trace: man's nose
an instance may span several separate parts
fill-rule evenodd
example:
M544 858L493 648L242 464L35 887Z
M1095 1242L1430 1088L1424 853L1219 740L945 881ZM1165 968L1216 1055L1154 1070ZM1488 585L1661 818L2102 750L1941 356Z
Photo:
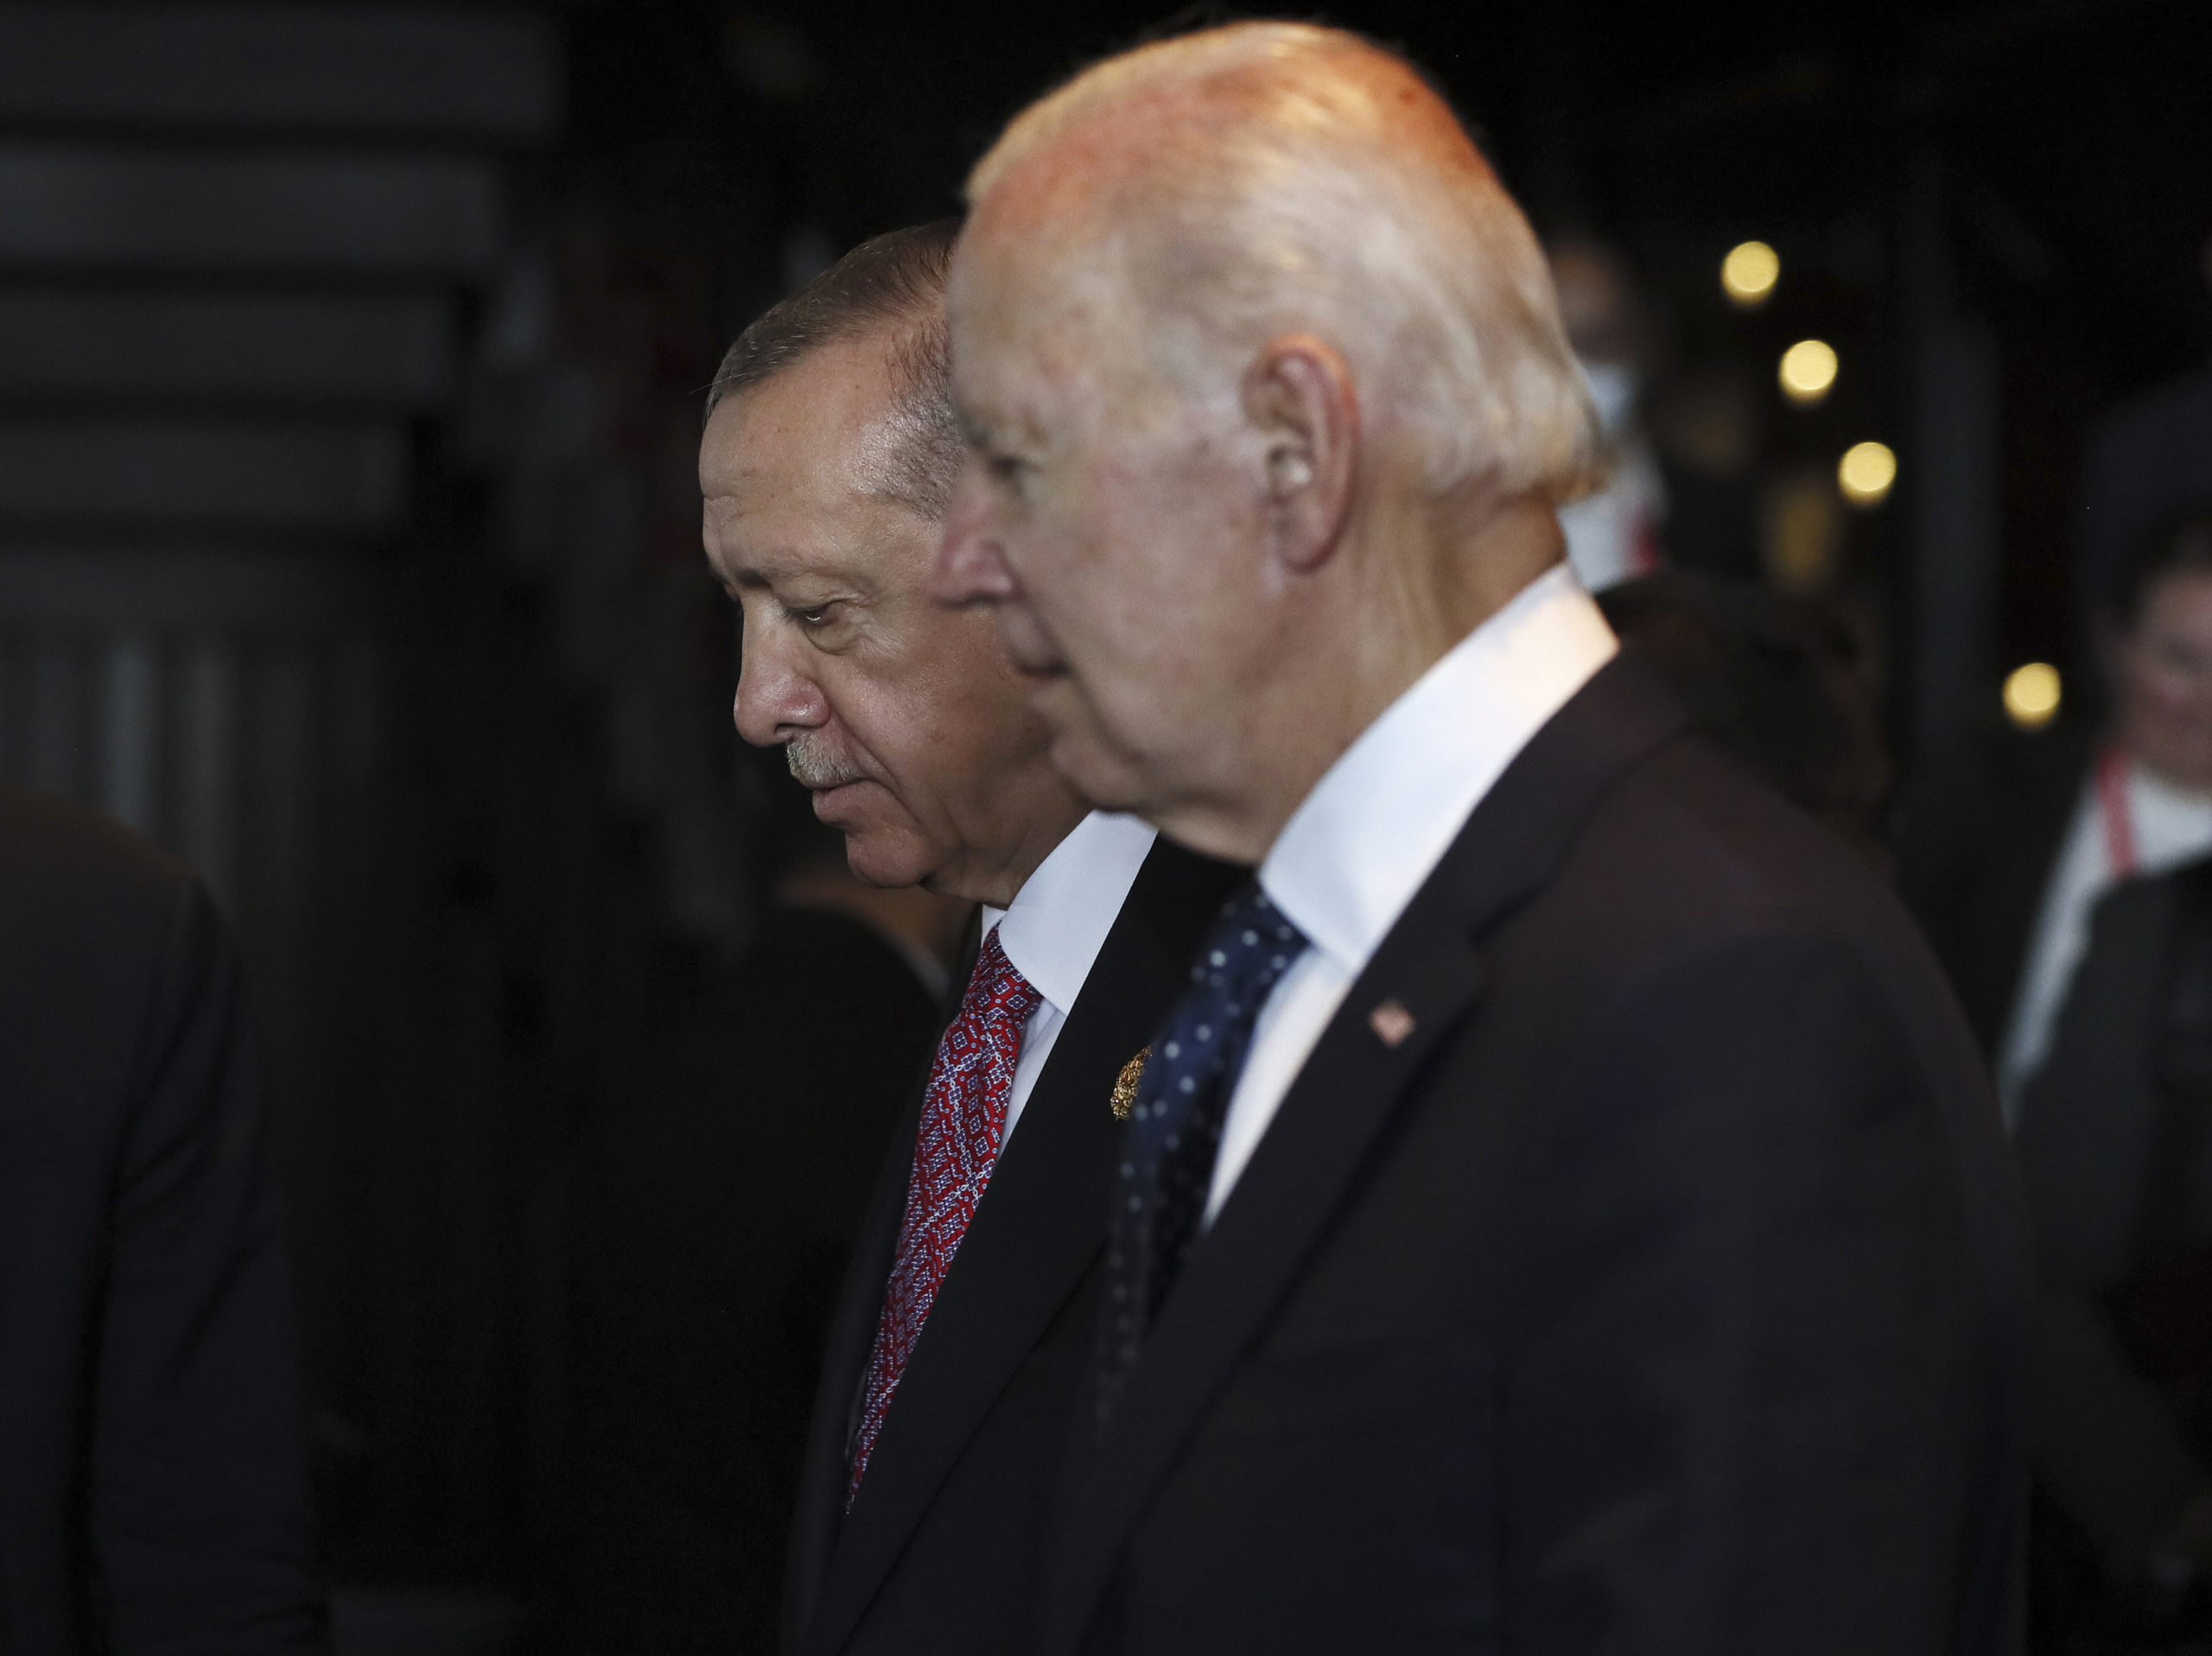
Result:
M947 516L932 581L932 593L939 601L955 605L1014 598L1020 590L993 530L990 497L972 461L965 469Z
M734 707L734 720L742 739L755 746L771 746L784 742L798 733L821 727L829 719L828 701L818 686L770 643L747 638Z

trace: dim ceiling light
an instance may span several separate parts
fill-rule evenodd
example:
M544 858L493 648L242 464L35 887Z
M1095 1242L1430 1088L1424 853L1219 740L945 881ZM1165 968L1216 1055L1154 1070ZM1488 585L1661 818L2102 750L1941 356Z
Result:
M1891 449L1878 441L1866 441L1854 445L1843 455L1838 468L1838 482L1845 497L1856 505L1870 507L1880 504L1888 495L1897 477L1897 460Z
M1721 283L1727 299L1740 308L1751 308L1764 302L1772 292L1779 276L1779 258L1769 244L1757 240L1739 244L1727 253L1721 265Z
M1832 388L1837 374L1838 360L1833 347L1817 339L1802 340L1791 346L1782 357L1777 375L1783 392L1793 403L1808 407L1821 401Z
M2024 730L2037 730L2050 723L2059 712L2062 700L2061 673L2049 663L2030 662L2014 669L2005 680L2002 691L2004 709L2013 724Z

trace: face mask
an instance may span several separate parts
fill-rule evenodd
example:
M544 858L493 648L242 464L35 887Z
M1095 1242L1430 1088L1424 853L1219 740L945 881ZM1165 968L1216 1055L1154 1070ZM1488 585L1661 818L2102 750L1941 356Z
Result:
M1617 436L1632 420L1638 388L1638 378L1634 369L1625 364L1583 362L1580 365L1603 430L1607 436Z

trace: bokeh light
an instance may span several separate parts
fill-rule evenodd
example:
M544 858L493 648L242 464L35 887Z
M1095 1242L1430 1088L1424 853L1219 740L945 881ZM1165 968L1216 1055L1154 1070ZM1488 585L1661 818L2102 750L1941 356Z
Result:
M1721 265L1721 282L1726 296L1738 308L1751 308L1763 303L1770 295L1777 281L1780 269L1778 256L1768 244L1754 240L1740 244L1728 252Z
M1844 496L1855 505L1870 507L1879 504L1888 496L1896 479L1897 465L1894 453L1885 444L1870 441L1853 445L1843 456L1838 466L1838 483Z
M1777 375L1783 392L1794 403L1804 407L1816 404L1824 398L1835 383L1839 361L1834 349L1824 341L1810 338L1792 346L1782 357Z
M2005 680L2001 695L2006 715L2018 728L2032 731L2044 727L2056 717L2061 707L2063 692L2062 677L2057 669L2046 662L2031 662L2016 668Z

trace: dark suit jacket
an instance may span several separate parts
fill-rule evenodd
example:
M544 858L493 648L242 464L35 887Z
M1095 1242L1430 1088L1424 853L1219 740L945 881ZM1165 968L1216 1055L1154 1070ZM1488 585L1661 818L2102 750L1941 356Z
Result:
M2188 1442L2172 1398L2131 1361L2107 1308L2107 1298L2144 1269L2212 1242L2212 1133L2202 1130L2203 1099L2190 1101L2195 1130L2176 1144L2158 1075L2162 1029L2169 1016L2183 879L2212 877L2201 865L2195 872L2121 882L2096 905L2088 943L2055 1028L2049 1058L2024 1091L2018 1140L2035 1229L2040 1291L2031 1342L2035 1464L2044 1488L2088 1534L2116 1582L2132 1578L2188 1502L2206 1492L2209 1472ZM2158 1177L2175 1179L2170 1235L2145 1236L2145 1210Z
M1247 873L1160 843L1147 857L1038 1079L928 1317L888 1413L851 1513L842 1514L853 1404L868 1360L903 1215L920 1101L918 1094L890 1152L836 1318L804 1466L788 1595L787 1642L793 1652L975 1656L1028 1650L1045 1563L1046 1531L1072 1409L1092 1351L1108 1193L1121 1130L1109 1101L1122 1065L1145 1045L1186 982L1189 957L1224 897Z
M2021 1227L1993 1103L1950 996L1902 912L1855 855L1719 758L1632 655L1609 665L1535 736L1484 799L1344 1000L1165 1305L1131 1382L1069 1501L1042 1644L1051 1653L1621 1652L1682 1656L2003 1652L2014 1647L2020 1443ZM1370 1022L1394 997L1414 1021L1395 1047Z
M19 1656L101 1651L244 1656L320 1648L323 1610L309 1552L285 1259L260 1153L258 1107L230 943L189 871L114 823L62 803L0 792L0 1652Z
M1970 1025L1986 1054L1995 1055L2014 1006L2034 924L2091 761L2094 733L2087 726L2067 725L2033 734L2007 729L1984 733L1934 765L1903 802L1897 825L1897 887L1955 987Z

